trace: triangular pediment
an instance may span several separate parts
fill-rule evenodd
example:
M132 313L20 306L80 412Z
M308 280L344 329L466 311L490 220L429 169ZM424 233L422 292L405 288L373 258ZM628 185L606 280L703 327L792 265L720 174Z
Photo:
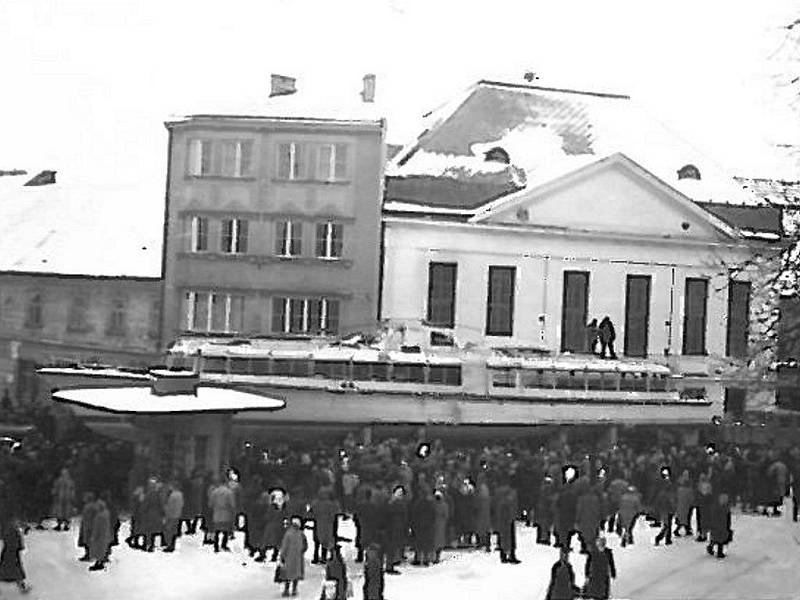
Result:
M739 237L735 230L627 157L618 153L552 179L536 184L490 204L476 214L471 221L479 223L534 226L564 228L570 230L667 238L719 241Z

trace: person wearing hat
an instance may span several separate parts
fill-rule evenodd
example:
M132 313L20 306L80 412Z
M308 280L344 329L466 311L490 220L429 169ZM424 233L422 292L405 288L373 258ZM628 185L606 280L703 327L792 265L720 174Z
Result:
M569 554L571 551L568 546L561 546L559 549L559 560L551 567L551 575L545 600L575 600L579 591L575 584L575 576L573 568L569 561Z

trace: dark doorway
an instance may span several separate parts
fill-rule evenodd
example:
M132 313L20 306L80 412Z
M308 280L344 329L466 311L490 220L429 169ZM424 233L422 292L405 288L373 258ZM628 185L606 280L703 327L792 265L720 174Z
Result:
M581 271L565 271L563 289L561 351L580 352L588 351L587 347L586 330L588 307L588 297L589 273Z
M647 275L628 275L626 285L625 324L624 335L624 354L632 357L646 357L648 349L649 313L651 281L651 277Z

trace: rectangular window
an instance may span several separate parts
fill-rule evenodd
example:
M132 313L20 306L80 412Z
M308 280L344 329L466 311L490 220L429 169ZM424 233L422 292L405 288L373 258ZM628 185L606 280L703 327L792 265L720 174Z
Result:
M447 263L429 262L427 320L430 325L442 327L453 328L455 324L455 301L457 270L457 263Z
M252 149L253 145L252 141L242 140L226 140L219 143L221 164L220 175L226 177L246 177L251 174L252 156Z
M212 144L210 140L192 139L189 143L189 159L188 170L189 174L196 176L204 176L212 174Z
M341 181L346 178L347 170L347 144L319 144L317 151L317 164L316 179L323 181Z
M627 356L636 357L646 357L648 350L648 332L651 277L644 275L628 275L626 283L625 324L624 335L624 351Z
M30 298L26 310L26 315L25 326L28 328L39 328L43 327L43 306L44 302L41 293L34 293Z
M513 335L513 320L515 277L516 267L489 266L487 304L486 335L509 336Z
M315 255L320 258L340 258L342 254L343 238L343 227L341 224L330 222L318 223L316 227L316 242Z
M278 178L289 180L299 180L307 178L306 170L307 156L309 149L307 144L292 142L287 142L278 144Z
M78 294L73 297L69 308L67 330L71 332L84 332L89 330L88 315L88 309L89 301L87 296L83 294Z
M724 410L724 414L736 417L742 417L744 414L746 406L746 390L742 388L735 388L725 387Z
M561 352L588 352L586 330L588 308L589 286L589 273L581 271L565 271L563 282L562 317Z
M187 292L185 298L185 320L186 328L190 331L224 333L238 333L244 330L244 297L240 295L198 292Z
M287 257L301 256L302 250L302 222L296 221L281 221L277 223L276 242L276 247L275 251L277 255Z
M749 319L751 288L751 282L729 281L728 290L728 309L726 355L730 357L741 358L746 358L748 349Z
M278 178L288 180L342 181L347 178L348 164L348 146L344 144L283 142L278 145L277 153L278 163L277 168Z
M222 231L221 248L223 253L234 254L243 254L247 252L248 221L243 219L226 219L222 221Z
M204 217L195 216L191 218L190 233L190 252L203 252L208 250L208 218Z
M127 320L127 303L125 299L120 297L112 298L106 334L112 336L123 336L126 334Z
M272 301L272 331L276 333L316 334L323 333L334 334L338 332L339 318L339 301L325 298L295 298L275 297Z
M683 355L706 355L706 332L708 283L707 279L691 278L686 278L686 285L684 307Z

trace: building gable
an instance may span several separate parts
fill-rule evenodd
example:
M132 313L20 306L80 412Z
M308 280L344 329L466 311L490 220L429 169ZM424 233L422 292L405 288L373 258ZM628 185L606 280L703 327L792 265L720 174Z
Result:
M614 154L549 182L519 192L488 205L473 218L473 222L565 228L571 230L640 235L714 241L735 238L739 235L727 224L702 208L622 154Z

